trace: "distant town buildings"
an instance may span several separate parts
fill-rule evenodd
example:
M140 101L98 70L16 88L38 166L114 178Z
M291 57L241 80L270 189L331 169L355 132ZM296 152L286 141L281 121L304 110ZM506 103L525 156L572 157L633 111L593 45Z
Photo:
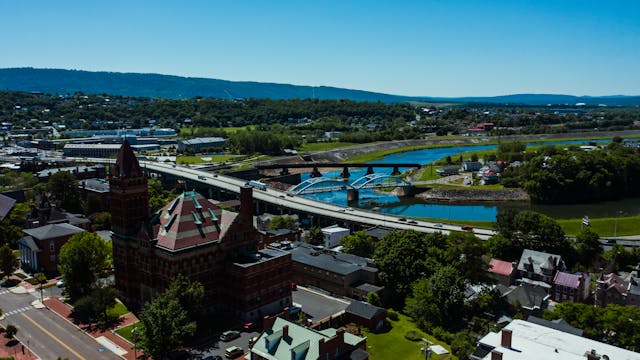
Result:
M204 150L210 150L214 151L222 149L226 143L226 139L219 137L207 137L205 138L195 138L187 140L180 141L178 144L178 150L182 152L189 150L195 153L200 152Z

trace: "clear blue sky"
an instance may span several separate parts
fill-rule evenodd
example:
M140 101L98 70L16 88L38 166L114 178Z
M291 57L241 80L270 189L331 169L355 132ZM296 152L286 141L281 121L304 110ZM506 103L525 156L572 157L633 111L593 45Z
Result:
M517 93L560 93L578 95L640 95L640 0L591 0L469 1L444 0L388 1L311 0L155 1L58 1L0 1L0 68L17 67L59 68L104 71L156 73L222 79L332 86L414 96L484 96Z

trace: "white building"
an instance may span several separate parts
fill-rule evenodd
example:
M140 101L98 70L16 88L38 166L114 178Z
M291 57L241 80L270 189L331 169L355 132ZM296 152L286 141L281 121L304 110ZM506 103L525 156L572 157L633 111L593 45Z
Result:
M344 236L350 234L350 230L346 228L339 227L338 225L334 225L321 229L324 236L324 244L325 248L332 248L338 246L339 240Z
M514 320L500 332L490 332L479 341L478 347L470 358L476 360L534 360L547 359L570 360L640 360L640 354L614 346L544 326L522 320Z

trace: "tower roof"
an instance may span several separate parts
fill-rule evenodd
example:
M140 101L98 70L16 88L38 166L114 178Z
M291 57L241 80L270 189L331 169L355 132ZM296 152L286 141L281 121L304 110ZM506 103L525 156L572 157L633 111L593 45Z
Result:
M129 142L125 139L123 142L117 157L115 168L113 172L113 176L124 178L122 177L129 178L142 177L143 174L138 161Z

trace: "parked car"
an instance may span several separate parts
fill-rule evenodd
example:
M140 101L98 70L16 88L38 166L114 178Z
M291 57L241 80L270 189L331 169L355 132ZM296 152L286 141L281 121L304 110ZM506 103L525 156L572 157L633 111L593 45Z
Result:
M466 231L473 230L473 226L465 225L460 227L462 228L460 229L464 230L468 230Z
M417 221L413 220L408 221L409 224L417 224Z
M440 228L444 227L443 226L443 224L441 223L437 223L433 226Z
M399 218L398 221L406 222L408 220L405 218Z
M248 343L248 347L250 348L254 345L257 340L258 340L259 336L255 336L251 338Z
M225 357L232 359L236 358L240 356L244 353L244 350L242 348L235 346L233 346L226 349L225 350Z
M240 332L235 330L224 331L220 336L220 340L223 341L230 341L239 337L240 337Z

